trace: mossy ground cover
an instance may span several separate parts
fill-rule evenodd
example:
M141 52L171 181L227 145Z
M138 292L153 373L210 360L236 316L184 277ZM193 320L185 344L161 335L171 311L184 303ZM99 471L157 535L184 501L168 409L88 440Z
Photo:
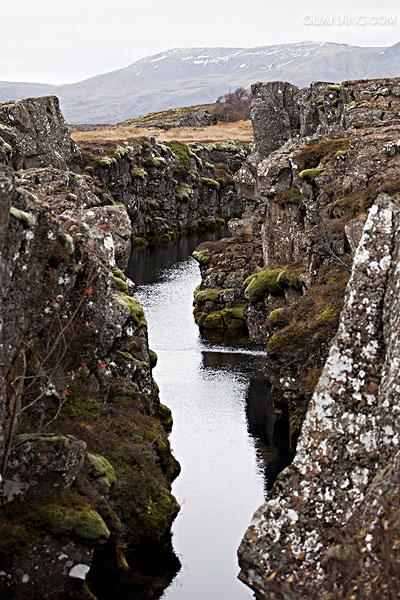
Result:
M38 500L23 501L17 498L3 506L0 517L0 564L4 564L20 549L49 533L61 538L71 537L82 543L97 544L104 544L110 536L110 532L101 516L87 501L87 499L75 491L69 490L58 496L44 496Z
M301 362L304 358L304 377L303 383L305 387L308 369L316 366L323 347L329 345L337 329L340 313L343 305L345 289L349 275L347 271L335 268L328 271L321 278L320 282L312 285L305 295L300 297L294 302L280 310L272 312L269 317L274 330L267 344L267 349L269 357L287 365Z
M87 408L88 400L80 402L81 391L77 388L73 395L73 419L70 418L68 406L56 422L57 430L66 431L85 441L91 454L99 454L109 462L115 473L115 479L112 483L112 496L116 501L116 510L126 529L126 540L132 548L146 540L156 542L166 534L174 517L179 510L179 506L170 492L170 482L179 474L179 465L171 455L167 432L172 427L170 411L165 407L159 407L159 418L143 412L149 410L148 403L134 385L120 389L116 384L106 404L92 398ZM93 409L97 403L97 410Z
M222 332L230 330L246 331L245 312L244 314L245 308L244 304L239 306L229 307L222 309L209 312L203 312L201 307L196 308L194 314L196 323L204 330L214 330Z
M268 294L278 296L284 294L285 287L290 287L299 291L302 291L302 284L298 273L281 267L269 269L263 269L255 273L246 279L244 283L245 289L245 296L252 305L261 300Z

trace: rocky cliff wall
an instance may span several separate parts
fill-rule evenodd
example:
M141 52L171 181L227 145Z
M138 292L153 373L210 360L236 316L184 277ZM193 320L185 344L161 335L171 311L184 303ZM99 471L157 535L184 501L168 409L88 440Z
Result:
M202 244L195 253L202 273L202 283L195 295L195 316L202 330L233 330L225 315L227 310L238 306L251 340L267 347L266 371L273 382L274 403L288 402L293 442L302 430L293 464L280 475L265 503L256 513L239 550L242 580L252 587L258 598L398 598L399 590L398 422L399 396L396 381L400 352L398 319L400 154L400 96L399 79L347 82L341 86L319 83L304 90L279 82L254 85L253 119L255 143L250 157L237 176L238 185L248 204L242 219L230 224L232 238L220 242Z
M157 358L148 346L146 321L142 308L134 296L134 284L122 273L130 252L132 227L127 208L119 203L88 174L79 174L80 152L70 138L55 97L9 103L0 107L0 392L1 509L0 514L0 590L1 598L93 598L99 585L98 574L111 584L129 577L143 582L142 564L143 552L157 551L168 540L169 528L179 508L169 489L180 468L170 453L168 435L172 421L168 408L160 405L157 386L151 374Z
M341 86L319 83L301 91L286 83L257 84L253 89L255 95L252 112L255 142L251 155L236 177L239 189L246 197L247 207L242 219L230 224L232 239L225 241L222 260L219 244L205 243L197 250L203 281L195 296L195 316L202 330L213 329L227 308L239 307L251 340L266 346L268 351L267 367L278 403L284 398L291 404L291 425L294 440L298 432L310 397L319 377L337 327L354 252L359 240L367 211L381 191L396 193L400 188L399 120L399 80L378 80L345 83ZM245 255L244 266L234 259L239 252ZM279 106L276 118L272 119L275 103Z
M237 192L233 178L243 164L248 154L248 148L232 142L218 142L210 144L187 144L180 142L157 143L154 139L129 140L122 144L107 142L99 142L94 145L82 144L82 159L78 164L83 173L91 175L99 188L105 190L112 196L115 203L121 203L126 207L132 224L133 242L139 245L165 243L185 233L223 227L229 218L242 216L246 203Z
M266 502L256 513L239 550L241 578L251 586L260 598L397 598L400 590L398 571L400 558L398 544L400 521L398 494L399 429L397 415L400 408L400 390L397 382L400 357L399 326L399 241L400 213L398 204L390 196L380 195L370 210L355 257L339 327L306 416L293 464L280 475Z

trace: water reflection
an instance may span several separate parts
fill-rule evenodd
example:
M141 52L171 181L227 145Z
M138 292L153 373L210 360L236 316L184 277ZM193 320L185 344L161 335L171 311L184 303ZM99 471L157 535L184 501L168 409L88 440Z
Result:
M222 229L217 231L192 234L178 239L174 242L160 246L144 248L136 248L132 251L127 269L127 273L136 284L137 286L159 282L163 277L166 270L188 259L200 243L207 241L214 241L220 239L228 234L228 229Z
M263 358L264 352L260 351L248 350L229 349L229 352L219 349L212 351L202 351L204 368L215 370L225 370L248 375L248 384L245 401L248 432L254 439L259 468L264 474L266 491L271 488L279 472L289 464L291 457L289 434L289 420L288 411L283 408L276 412L273 403L270 383L263 373Z
M194 260L188 257L203 239L217 239L219 233L206 236L192 236L165 247L134 251L127 274L138 284L138 297L144 307L149 326L150 346L158 353L158 362L154 375L160 387L161 401L171 407L175 419L171 440L172 448L182 467L182 472L173 485L173 492L183 507L173 526L173 545L183 567L162 596L163 600L243 600L252 598L252 592L238 580L237 548L254 511L263 500L265 491L287 459L285 419L274 415L270 386L263 372L263 352L256 349L227 346L218 339L208 340L201 339L192 314L193 293L200 280L199 269Z

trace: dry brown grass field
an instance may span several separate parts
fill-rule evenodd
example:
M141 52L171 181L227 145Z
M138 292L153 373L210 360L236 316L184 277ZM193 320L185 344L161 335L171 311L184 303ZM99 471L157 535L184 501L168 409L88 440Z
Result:
M87 131L73 131L71 135L76 142L93 142L105 140L112 141L123 141L130 138L153 137L160 141L180 141L186 143L194 142L203 143L207 143L219 141L232 140L245 143L251 143L253 139L253 132L250 120L231 123L221 123L206 127L188 127L174 128L167 131L155 128L147 128L123 125L111 126L105 126L104 129L98 129Z

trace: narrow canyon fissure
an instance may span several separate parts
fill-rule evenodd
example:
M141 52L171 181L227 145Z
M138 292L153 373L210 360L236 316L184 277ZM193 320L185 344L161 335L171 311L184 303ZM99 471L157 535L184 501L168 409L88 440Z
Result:
M263 372L264 352L258 349L202 340L192 314L193 293L200 280L198 266L190 254L203 239L217 239L217 233L201 237L193 234L166 246L134 250L127 273L138 286L137 296L144 308L149 327L149 346L157 352L158 360L154 375L159 386L161 401L171 407L174 420L171 442L174 453L183 469L172 489L182 507L173 527L173 545L182 567L162 596L163 600L201 600L207 598L238 600L252 597L252 592L237 579L238 568L236 552L244 531L253 512L263 500L265 490L271 485L276 475L290 460L289 452L287 415L274 415L269 383Z

